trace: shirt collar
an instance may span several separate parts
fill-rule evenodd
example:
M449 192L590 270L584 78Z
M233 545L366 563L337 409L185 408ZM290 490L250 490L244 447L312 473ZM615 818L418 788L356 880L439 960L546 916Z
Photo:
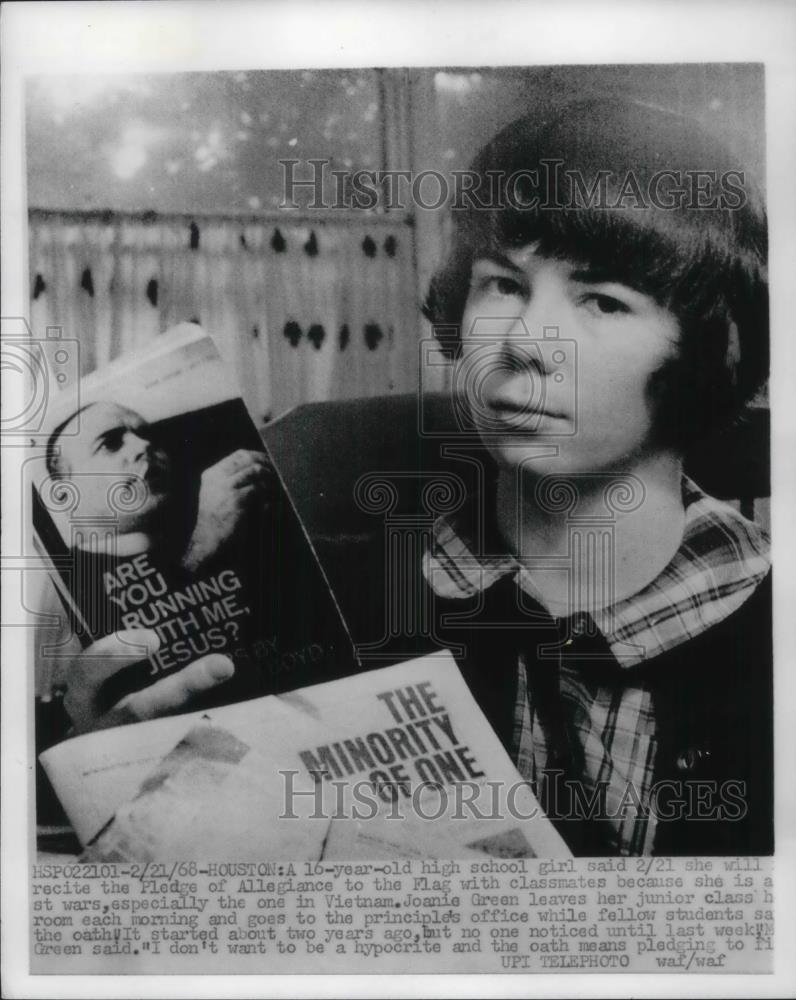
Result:
M688 476L683 479L685 522L683 539L675 555L658 577L636 594L617 602L594 618L621 666L631 667L692 639L729 616L749 598L770 569L769 541L764 532L729 505L706 495ZM469 514L452 517L441 516L435 523L431 548L424 555L423 572L434 593L449 600L474 597L511 573L520 589L538 601L532 573L511 554L479 555Z

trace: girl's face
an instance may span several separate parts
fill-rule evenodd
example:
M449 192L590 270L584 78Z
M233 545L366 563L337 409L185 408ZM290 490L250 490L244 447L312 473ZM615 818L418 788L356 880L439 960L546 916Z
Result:
M648 387L651 375L676 354L680 327L674 315L648 296L613 278L609 270L593 273L572 262L542 257L532 247L474 260L462 325L462 348L456 371L456 387L464 396L483 441L501 466L525 465L540 475L630 471L653 452Z

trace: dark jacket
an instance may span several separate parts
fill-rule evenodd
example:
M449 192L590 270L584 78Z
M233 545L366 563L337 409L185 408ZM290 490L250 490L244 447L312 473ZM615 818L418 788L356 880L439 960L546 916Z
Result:
M699 635L631 669L645 671L653 692L657 746L653 784L671 782L659 790L659 817L654 853L661 855L764 855L773 853L773 723L771 581L770 573L747 601L730 616ZM388 575L378 539L320 540L319 552L355 640L365 648L364 665L381 666L440 648L451 648L473 694L507 750L511 753L517 682L518 647L559 640L558 632L529 631L527 623L511 621L506 609L517 605L503 592L512 583L505 578L471 601L432 598L425 580L417 580L417 603L433 609L433 620L406 619L403 629L389 629L385 614ZM599 818L579 824L567 819L556 824L575 854L595 856L613 852ZM587 670L604 672L600 680L621 685L626 677L600 636L574 638L569 654L602 652L606 659L588 661ZM538 663L528 683L552 685ZM468 626L446 624L446 617L474 616ZM719 804L723 818L705 812ZM578 778L571 769L563 777Z

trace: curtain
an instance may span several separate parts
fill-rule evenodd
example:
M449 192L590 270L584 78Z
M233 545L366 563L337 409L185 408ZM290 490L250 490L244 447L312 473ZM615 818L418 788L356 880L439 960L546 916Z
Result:
M411 226L402 218L350 216L341 212L339 218L302 216L250 218L166 216L36 210L30 211L31 318L36 333L42 336L49 325L62 328L64 336L80 340L82 375L153 338L177 322L195 320L216 338L220 350L237 373L244 397L258 420L273 417L302 402L411 391L417 387L418 338L421 334Z

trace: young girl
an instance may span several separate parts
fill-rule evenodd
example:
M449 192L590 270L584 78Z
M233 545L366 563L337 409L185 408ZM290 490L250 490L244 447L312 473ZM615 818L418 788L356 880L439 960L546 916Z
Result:
M761 854L773 851L770 578L767 540L757 526L706 494L683 473L683 458L691 443L732 422L762 383L767 369L766 220L759 198L742 166L701 128L680 116L626 100L578 102L545 123L530 116L510 124L478 155L469 193L454 207L452 253L430 288L426 311L456 363L454 386L482 442L483 488L458 516L439 519L424 569L447 640L463 649L460 665L491 721L576 854Z

